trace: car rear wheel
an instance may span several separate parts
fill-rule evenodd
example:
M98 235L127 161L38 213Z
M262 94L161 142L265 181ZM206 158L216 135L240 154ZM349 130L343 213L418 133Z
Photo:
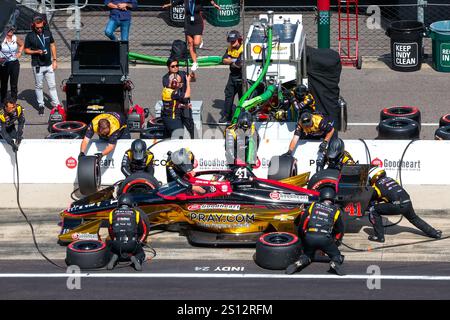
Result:
M159 181L150 174L145 172L136 172L127 177L122 183L118 191L119 195L123 193L147 193L159 187Z
M108 261L108 252L107 247L105 243L101 241L91 240L79 240L81 241L76 241L69 244L66 250L66 257L65 261L68 266L75 265L82 269L96 269L104 267Z
M315 190L319 191L322 188L328 186L326 187L331 187L336 188L337 184L338 184L339 178L340 173L339 170L333 169L326 169L316 173L312 176L308 182L307 188L311 190Z
M298 175L297 165L297 161L295 157L287 155L283 155L281 156L273 156L271 159L269 164L268 179L273 180L280 180L294 176Z
M295 234L284 232L274 232L262 235L258 240L256 244L256 249L255 260L256 264L263 268L273 270L282 270L288 268L286 267L298 259L301 253L301 243L299 238Z

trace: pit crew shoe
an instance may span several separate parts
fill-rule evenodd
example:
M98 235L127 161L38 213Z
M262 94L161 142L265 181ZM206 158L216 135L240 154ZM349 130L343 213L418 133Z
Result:
M442 238L442 231L440 230L434 230L436 231L428 236L432 238L438 239Z
M114 269L114 268L119 257L117 254L113 254L113 255L108 263L107 268L107 270L111 270Z
M374 235L372 235L368 237L368 240L371 241L376 242L383 243L385 242L385 238L384 237L382 238L378 237Z
M195 72L198 68L199 66L197 62L195 62L192 64L191 71Z
M311 260L308 258L310 257L302 256L301 255L300 259L292 264L291 264L286 268L285 273L291 275L289 274L294 274L295 272L300 271L305 267L310 264Z
M330 268L328 272L334 274L338 275L339 276L344 276L345 274L342 269L342 265L337 263L333 261L331 261L330 264Z
M130 259L133 264L136 271L142 271L142 266L141 264L135 256L131 256Z

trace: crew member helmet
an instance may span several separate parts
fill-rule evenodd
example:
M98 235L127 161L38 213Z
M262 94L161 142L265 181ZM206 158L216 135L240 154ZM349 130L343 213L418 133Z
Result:
M249 113L247 112L242 112L239 116L237 124L239 128L246 130L251 127L251 117Z
M342 139L338 138L332 138L328 146L327 153L327 155L326 153L328 159L337 159L341 157L344 152L345 149L345 145Z
M239 31L235 30L231 30L227 35L227 42L232 43L236 41L237 40L242 40L242 36Z
M386 176L386 174L385 170L377 166L370 169L368 175L370 184L374 184L381 178L385 176Z
M300 115L299 122L302 127L311 127L312 125L312 114L309 112L304 112Z
M125 193L120 196L118 200L118 206L121 207L125 206L128 207L132 208L134 205L134 203L133 198L131 194Z
M170 154L170 159L172 162L174 167L185 174L193 170L194 168L195 155L189 150L186 148L182 148Z
M145 157L147 147L145 141L144 141L140 139L137 139L132 143L131 148L132 155L134 160L140 161L144 159Z
M295 98L298 100L303 100L304 97L307 93L308 95L308 89L304 84L297 86L294 91Z
M334 202L335 196L336 196L336 192L334 188L330 187L325 187L320 190L319 200L322 201L329 200Z

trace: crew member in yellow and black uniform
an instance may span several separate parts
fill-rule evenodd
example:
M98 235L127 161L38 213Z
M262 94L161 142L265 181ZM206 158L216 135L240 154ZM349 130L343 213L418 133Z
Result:
M148 150L145 141L140 139L136 139L132 144L130 149L125 152L122 162L121 166L121 170L123 174L127 177L132 174L136 172L145 172L153 175L154 171L154 156L152 152Z
M349 152L345 151L345 145L342 139L338 138L332 138L328 146L325 159L322 163L317 163L317 171L323 170L326 165L328 169L336 169L340 171L344 165L354 165L355 161L354 160Z
M4 139L12 148L14 152L17 152L19 146L22 139L25 120L23 108L19 105L12 99L8 97L3 104L3 106L0 110L0 138ZM15 125L16 120L18 122L18 126L17 131Z
M179 61L170 58L167 63L170 70L163 78L162 105L161 116L166 129L171 137L175 138L180 136L182 137L184 133L183 125L185 126L192 138L194 138L194 125L192 117L192 111L190 108L190 104L191 86L190 88L191 76L183 72L179 71Z
M343 274L341 266L345 258L337 247L342 240L345 228L340 207L334 204L336 193L334 188L330 187L323 187L320 191L319 202L313 202L308 209L303 212L300 220L298 232L302 242L303 249L303 253L296 262L288 266L285 273L290 274L309 265L313 259L317 250L321 250L330 257L330 271L339 275Z
M243 96L242 81L242 69L243 63L242 59L243 49L243 39L241 35L236 29L228 33L227 38L229 45L223 57L223 64L230 66L230 72L227 84L224 91L225 95L225 100L223 113L219 123L230 123L232 115L234 99L237 93L239 99Z
M105 156L114 151L118 139L130 139L131 137L126 125L126 119L124 115L116 112L109 112L98 115L94 118L88 126L83 140L81 144L80 152L80 156L84 156L89 142L96 133L100 139L108 142L107 147L100 153L95 154L101 159L104 155Z

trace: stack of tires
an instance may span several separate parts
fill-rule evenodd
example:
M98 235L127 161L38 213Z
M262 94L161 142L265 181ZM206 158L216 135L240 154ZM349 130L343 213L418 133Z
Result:
M49 130L50 134L45 139L81 139L83 136L88 126L84 123L79 121L62 121L53 124L49 126Z
M435 139L438 140L450 140L450 114L446 114L440 118L439 124L439 128L435 131Z
M419 139L421 127L421 115L420 111L417 107L407 106L393 106L395 107L386 108L381 111L379 124L377 128L378 132L378 139L395 140L406 140Z

